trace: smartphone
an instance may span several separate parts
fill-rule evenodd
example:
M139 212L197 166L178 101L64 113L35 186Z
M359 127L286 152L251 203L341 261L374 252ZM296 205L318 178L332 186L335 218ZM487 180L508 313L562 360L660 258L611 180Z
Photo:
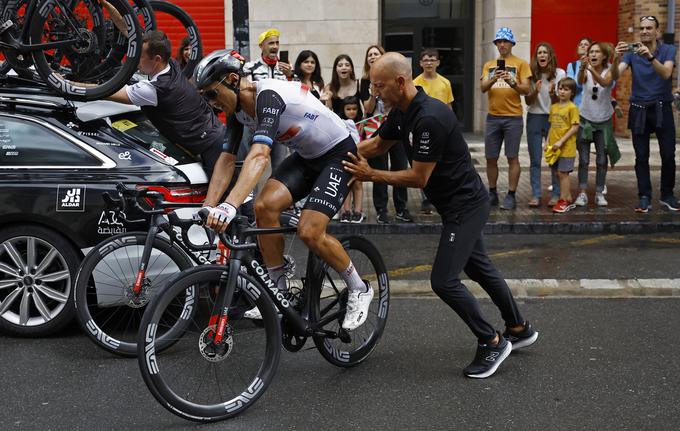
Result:
M633 43L628 44L628 50L631 52L635 53L640 47L640 43L635 42Z
M497 62L497 69L500 70L505 70L505 60L503 59L498 59Z
M289 59L288 54L290 53L286 50L282 51L279 51L279 61L286 63L289 63Z

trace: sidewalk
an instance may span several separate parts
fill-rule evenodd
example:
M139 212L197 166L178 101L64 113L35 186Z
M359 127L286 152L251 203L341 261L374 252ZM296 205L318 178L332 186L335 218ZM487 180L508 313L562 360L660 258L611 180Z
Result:
M545 164L542 171L543 200L541 208L529 208L527 204L531 196L529 177L529 160L526 140L524 136L520 151L521 176L517 194L517 208L513 211L507 211L496 208L492 209L485 233L621 233L680 232L680 213L673 213L660 206L658 199L661 162L656 140L652 138L650 163L653 188L652 210L647 214L637 214L633 210L637 203L637 186L634 168L634 153L631 139L618 139L622 157L614 169L610 168L607 175L608 206L600 209L594 205L595 158L593 145L589 179L589 205L584 208L577 208L565 214L554 214L546 205L551 196L547 188L550 184L549 168ZM413 234L438 233L441 225L438 214L428 215L420 214L421 195L418 189L408 189L408 208L416 223L394 223L394 212L390 190L389 213L392 224L377 224L375 209L372 202L372 183L364 183L363 209L367 219L361 224L340 223L335 220L328 229L334 233L408 233ZM486 185L486 166L483 137L476 135L466 135L473 161L482 179ZM501 202L507 190L507 163L502 156L499 162L500 174L498 184L499 195ZM571 173L572 195L577 192L577 172ZM676 163L680 168L680 151L676 155ZM680 196L680 187L676 186L676 197Z

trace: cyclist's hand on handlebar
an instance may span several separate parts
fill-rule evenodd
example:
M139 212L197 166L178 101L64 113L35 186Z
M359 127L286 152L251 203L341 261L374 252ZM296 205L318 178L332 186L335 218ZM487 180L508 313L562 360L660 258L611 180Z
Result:
M206 207L209 211L206 223L207 226L219 233L223 233L227 228L229 224L234 218L236 215L236 208L232 205L226 202L225 202L215 207Z

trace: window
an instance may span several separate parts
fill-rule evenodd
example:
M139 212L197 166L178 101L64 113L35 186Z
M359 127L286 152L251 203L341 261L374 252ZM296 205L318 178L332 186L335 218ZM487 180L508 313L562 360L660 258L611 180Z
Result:
M384 19L404 19L421 18L444 19L461 19L468 18L469 14L469 10L468 0L384 0Z
M138 111L124 114L117 116L111 118L113 128L124 135L129 139L145 148L167 162L172 161L170 164L184 164L193 163L200 160L198 157L193 156L187 151L171 142L163 136L161 134L146 117L143 113Z
M34 122L13 117L0 116L0 167L44 166L65 167L86 167L91 166L98 167L102 165L101 161L74 143L57 133Z

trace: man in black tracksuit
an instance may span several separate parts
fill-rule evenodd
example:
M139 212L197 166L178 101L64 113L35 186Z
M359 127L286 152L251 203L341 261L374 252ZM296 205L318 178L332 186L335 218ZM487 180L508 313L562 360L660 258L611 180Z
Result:
M447 106L416 88L413 83L410 62L400 54L389 53L382 56L371 68L371 81L375 93L394 107L376 137L359 144L359 157L351 156L353 162L347 162L344 167L360 180L424 189L426 195L442 217L442 232L431 276L432 290L461 317L478 339L478 348L474 361L463 371L467 377L482 378L491 376L512 350L533 344L539 334L522 317L507 284L486 253L482 232L489 213L488 193L475 169L455 115ZM409 143L408 148L411 152L412 168L401 171L381 171L372 169L364 159L383 153L400 140ZM506 332L502 335L483 317L477 300L460 280L461 271L480 284L499 309L506 324Z

